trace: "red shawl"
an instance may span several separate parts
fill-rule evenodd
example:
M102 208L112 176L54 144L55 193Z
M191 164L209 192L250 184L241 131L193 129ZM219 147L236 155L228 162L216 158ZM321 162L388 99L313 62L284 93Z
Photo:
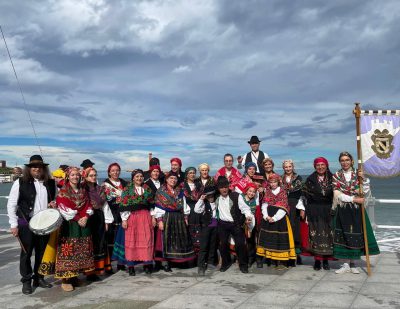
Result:
M271 187L267 187L263 201L264 202L268 203L268 206L274 206L282 209L286 211L287 214L289 214L288 200L286 191L281 187L280 192L276 195L274 194L270 188Z
M56 200L57 206L62 209L70 209L77 210L78 212L73 220L77 221L81 218L85 217L89 217L86 211L92 208L88 195L87 191L83 188L79 188L77 193L75 192L68 182L59 190Z
M236 169L232 167L231 174L229 177L227 177L230 184L229 188L232 192L233 191L237 183L238 182L239 182L242 177L241 173ZM214 177L215 182L217 182L219 176L226 176L226 169L225 167L221 167L223 168L219 169Z

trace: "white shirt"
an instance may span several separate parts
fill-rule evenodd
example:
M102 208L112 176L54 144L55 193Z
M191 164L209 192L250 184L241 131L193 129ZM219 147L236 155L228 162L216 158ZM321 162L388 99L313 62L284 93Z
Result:
M157 180L151 179L151 180L157 189L159 189L161 185L159 180Z
M204 200L200 199L196 202L194 210L196 213L200 213L200 214L204 212L205 210L205 205ZM216 219L216 206L215 202L214 202L210 203L210 204L212 212L212 218Z
M280 220L285 217L286 213L283 209L278 209L278 210L274 216L271 218L276 222ZM268 214L268 203L266 202L265 201L262 205L262 211L263 217L266 221L266 219L269 215ZM272 190L272 192L275 196L276 195L280 193L280 187L275 188L277 189Z
M218 198L218 203L219 219L223 221L232 222L234 222L233 218L230 211L230 206L229 204L230 198L228 194L226 197L220 196ZM247 204L243 203L238 203L238 206L242 214L246 216L247 217L253 217L250 207ZM240 201L240 196L239 199Z
M18 203L20 183L17 179L13 184L10 192L8 201L7 205L7 209L9 218L9 222L12 229L18 227L18 217L16 214L18 207ZM34 179L34 183L36 194L33 211L28 215L31 217L39 212L48 208L47 190L42 181Z

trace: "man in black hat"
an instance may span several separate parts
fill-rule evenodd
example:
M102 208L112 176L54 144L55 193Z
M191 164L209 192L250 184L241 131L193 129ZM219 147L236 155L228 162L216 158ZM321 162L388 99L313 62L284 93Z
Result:
M29 222L32 216L41 211L51 207L55 207L56 186L54 180L50 178L48 164L44 163L41 155L33 155L30 159L29 164L25 164L22 177L14 182L10 192L7 207L11 232L15 237L19 237L21 243L20 266L21 282L23 283L22 292L26 294L32 294L32 286L31 284L32 278L34 287L50 288L52 286L44 280L43 276L38 273L39 268L49 237L48 235L35 235L29 228ZM32 271L31 258L33 250L35 251L35 261L33 270Z
M240 208L238 202L239 194L236 192L231 192L229 189L229 180L224 176L220 176L217 181L217 187L220 194L215 203L218 213L218 235L220 243L219 247L222 261L220 271L224 272L232 265L229 249L230 242L229 241L231 235L235 242L235 250L238 258L240 271L243 273L248 273L248 258L245 240L244 223L252 219L251 210L247 205L242 205Z
M94 163L89 159L85 159L81 164L80 166L84 169L89 168L87 167L92 167L96 164Z
M256 172L259 174L264 175L265 173L262 162L265 158L269 158L267 154L259 150L260 144L261 142L257 136L252 136L248 142L251 148L251 152L249 152L243 156L239 156L237 160L238 160L238 164L237 167L238 169L242 169L243 165L244 165L249 162L253 162L257 164L257 168ZM244 163L243 161L244 158Z
M217 221L215 199L216 187L214 185L205 187L203 193L198 200L195 205L194 210L197 213L202 214L200 221L201 228L199 237L200 241L200 248L198 258L198 275L204 276L208 265L212 265L216 264L217 258L216 252L217 236Z

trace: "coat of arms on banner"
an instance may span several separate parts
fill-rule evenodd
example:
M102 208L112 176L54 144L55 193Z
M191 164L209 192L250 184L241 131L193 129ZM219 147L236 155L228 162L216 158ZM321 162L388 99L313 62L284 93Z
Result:
M389 134L389 130L385 129L381 131L378 129L376 129L371 137L372 140L374 144L371 147L373 151L374 151L378 158L382 159L386 159L390 157L390 155L394 149L394 147L392 144L393 139L393 135Z

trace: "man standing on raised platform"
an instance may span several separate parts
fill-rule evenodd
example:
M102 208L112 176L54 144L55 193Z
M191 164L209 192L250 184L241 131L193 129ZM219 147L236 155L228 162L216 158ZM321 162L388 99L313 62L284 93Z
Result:
M254 162L257 166L257 168L256 173L259 174L264 175L265 173L264 168L262 163L265 158L269 158L267 154L259 150L260 144L261 142L257 136L252 136L248 142L249 143L251 148L251 152L249 152L242 157L240 155L238 158L238 163L237 167L238 169L242 169L243 165L250 162ZM244 158L244 163L243 161Z

